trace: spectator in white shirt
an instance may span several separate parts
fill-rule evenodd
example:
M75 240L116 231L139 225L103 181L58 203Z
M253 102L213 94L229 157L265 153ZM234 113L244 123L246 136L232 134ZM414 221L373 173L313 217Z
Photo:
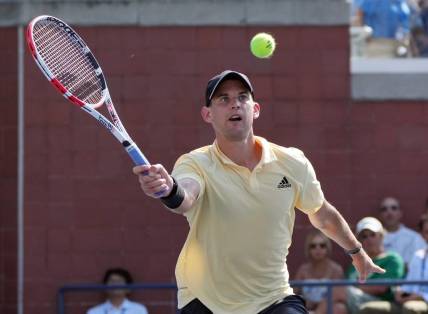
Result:
M406 265L408 266L415 252L420 249L425 248L426 244L425 241L420 234L402 224L401 221L403 214L398 200L392 197L385 197L381 203L379 213L379 217L383 225L387 232L384 238L384 246L386 251L393 251L401 255Z
M109 290L106 290L106 294L107 300L103 303L96 306L88 310L86 314L148 314L147 308L142 304L130 301L127 297L129 293L129 290L119 289L113 289ZM106 271L103 280L103 284L108 285L121 285L132 284L133 280L131 274L127 270L120 268L111 268Z
M395 291L395 299L397 303L402 304L402 313L407 314L417 314L428 313L428 285L403 285ZM406 277L407 280L428 280L428 267L427 248L416 251L409 265L409 270ZM425 240L428 242L428 217L423 216L419 224L420 231Z

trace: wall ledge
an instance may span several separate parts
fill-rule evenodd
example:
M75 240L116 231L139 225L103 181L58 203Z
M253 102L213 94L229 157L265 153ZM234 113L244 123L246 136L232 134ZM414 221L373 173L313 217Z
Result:
M351 59L351 81L352 99L357 100L374 100L378 101L389 100L428 100L428 90L427 86L428 78L428 59L361 59Z
M79 25L134 25L151 26L170 25L174 26L217 25L337 25L349 25L349 3L345 0L233 0L112 0L19 0L0 0L0 26L24 25L35 16L45 14L56 16L65 20L70 24Z

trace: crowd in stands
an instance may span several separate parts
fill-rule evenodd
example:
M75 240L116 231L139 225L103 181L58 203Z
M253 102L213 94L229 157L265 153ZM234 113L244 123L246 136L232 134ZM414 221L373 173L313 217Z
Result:
M419 232L412 229L402 223L403 213L399 201L392 197L386 197L381 201L378 211L372 215L377 217L363 217L356 225L355 233L367 254L371 257L375 264L386 270L384 274L374 273L368 276L368 280L377 279L389 279L428 280L428 199L425 212L421 212L418 226ZM413 285L407 284L402 286L374 285L338 286L333 289L333 314L380 314L385 313L428 314L428 285ZM331 259L331 242L318 231L314 230L307 235L305 247L306 262L300 266L295 276L294 280L321 280L342 279L357 280L359 275L352 264L344 272L341 266ZM326 298L327 287L310 286L294 289L306 298L308 310L315 314L327 313Z
M393 279L428 280L428 199L425 211L421 212L417 232L402 223L403 213L400 203L396 198L386 197L380 202L379 209L372 215L377 217L364 217L356 223L355 233L363 248L372 259L375 264L386 270L384 274L374 273L370 274L367 280L378 279ZM332 298L333 314L380 314L385 313L394 314L398 313L411 314L428 314L428 285L415 285L408 284L397 287L384 285L376 285L338 286L333 288ZM309 280L314 281L318 280L322 281L340 279L358 280L358 273L352 264L344 271L341 265L332 259L332 241L317 229L313 229L307 235L305 240L304 249L306 260L298 269L293 279L301 281ZM128 299L130 291L121 289L105 290L105 302L93 307L86 314L117 314L121 313L134 314L148 314L147 308L143 305ZM294 292L305 297L307 309L313 314L327 314L327 286L304 286L294 288ZM117 285L132 284L133 280L130 273L122 268L111 268L105 272L102 282L106 285Z
M362 51L360 56L374 58L415 57L428 57L428 0L352 0L351 25L355 28L361 28L363 33L368 28L369 32L365 38Z
M307 235L305 242L305 246L304 250L307 261L300 266L296 273L295 280L321 280L344 279L344 272L342 266L331 259L332 244L328 237L321 233L318 229L315 229ZM326 286L302 286L304 287L294 289L294 292L303 295L306 301L306 306L309 311L318 314L326 313L327 309L327 301L325 297L327 290ZM346 308L346 295L340 290L334 290L333 302L334 314L347 313Z

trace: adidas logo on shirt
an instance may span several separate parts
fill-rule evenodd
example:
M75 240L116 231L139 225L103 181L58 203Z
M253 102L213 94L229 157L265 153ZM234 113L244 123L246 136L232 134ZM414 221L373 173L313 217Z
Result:
M290 188L291 186L291 185L288 181L286 177L284 176L277 186L277 188L281 189L284 188Z

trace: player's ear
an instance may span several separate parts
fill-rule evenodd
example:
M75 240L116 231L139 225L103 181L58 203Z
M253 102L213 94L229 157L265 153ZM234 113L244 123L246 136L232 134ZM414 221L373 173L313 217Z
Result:
M253 115L254 119L257 119L260 115L260 104L256 102L254 102L253 109Z
M206 106L202 106L201 111L201 115L204 121L208 123L211 123L212 119L211 121L211 112L210 108Z

